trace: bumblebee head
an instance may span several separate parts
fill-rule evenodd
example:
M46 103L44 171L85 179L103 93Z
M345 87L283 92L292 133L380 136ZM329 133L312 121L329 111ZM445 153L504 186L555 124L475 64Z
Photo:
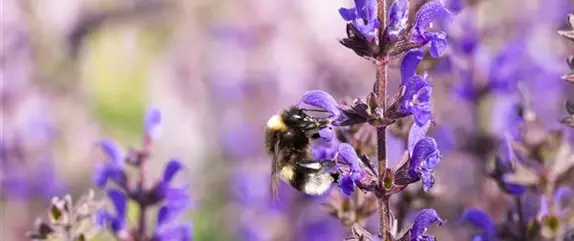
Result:
M281 117L285 124L289 127L305 130L310 130L318 128L319 124L317 120L311 116L305 113L304 110L295 107L291 107L291 108L285 111L281 116Z

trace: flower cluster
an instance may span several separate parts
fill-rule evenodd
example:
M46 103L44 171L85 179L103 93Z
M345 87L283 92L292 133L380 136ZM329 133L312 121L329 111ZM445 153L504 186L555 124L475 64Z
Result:
M447 43L446 33L442 31L437 32L431 31L431 23L435 20L439 19L443 20L450 17L452 13L445 7L442 1L436 0L430 1L421 6L417 12L413 22L408 24L409 0L395 0L390 7L388 16L381 16L388 19L388 25L381 29L379 18L377 14L378 5L376 0L355 0L355 8L342 8L338 10L343 19L349 22L347 25L347 38L341 40L342 44L349 48L362 57L373 58L384 56L397 57L408 50L422 47L428 44L430 45L430 55L436 58L440 57L446 49Z
M110 230L117 239L121 240L192 240L191 224L179 223L178 219L190 206L191 202L186 186L175 186L173 182L174 176L184 168L180 161L172 159L166 164L161 178L152 184L146 182L145 166L151 153L152 142L157 138L158 130L161 120L161 114L158 109L151 108L146 114L144 122L144 147L140 150L130 149L127 154L123 154L119 145L110 140L101 141L99 145L107 157L106 162L95 170L94 181L97 187L106 190L107 197L113 205L113 210L100 209L96 215L96 223ZM139 222L137 226L131 227L127 224L128 202L134 202L139 209ZM159 206L156 217L155 229L151 235L147 230L147 210L154 206ZM139 176L137 180L131 180L126 171L128 166L138 170ZM116 187L108 187L113 183Z

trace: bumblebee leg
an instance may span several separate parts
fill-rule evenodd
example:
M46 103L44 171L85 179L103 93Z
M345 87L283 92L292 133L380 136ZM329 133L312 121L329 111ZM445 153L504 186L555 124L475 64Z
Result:
M280 156L279 149L279 143L278 141L275 145L275 152L273 156L271 171L271 175L270 190L271 200L274 202L278 200L278 196L279 178L278 174L279 170L279 154Z

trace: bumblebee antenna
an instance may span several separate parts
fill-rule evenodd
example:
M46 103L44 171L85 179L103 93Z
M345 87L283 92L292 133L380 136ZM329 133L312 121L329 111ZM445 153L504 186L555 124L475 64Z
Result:
M305 109L303 108L300 110L314 112L319 112L326 113L329 111L317 109Z

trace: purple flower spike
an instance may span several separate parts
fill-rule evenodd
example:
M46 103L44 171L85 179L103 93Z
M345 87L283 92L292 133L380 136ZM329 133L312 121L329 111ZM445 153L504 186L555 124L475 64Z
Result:
M399 33L405 29L407 25L409 5L409 0L395 0L392 4L390 8L389 20L389 24L387 28L389 37L391 41L397 40Z
M155 139L159 136L159 127L162 121L162 116L160 110L156 108L151 108L147 110L147 111L144 118L144 133L150 137L150 138Z
M304 93L300 101L311 106L317 107L330 113L330 117L335 117L339 116L341 112L335 99L331 95L326 92L319 90L312 90Z
M377 4L376 0L355 0L355 8L340 8L339 11L340 14L344 20L352 23L367 39L372 40L375 36L374 32L378 28L380 24L377 18Z
M415 71L418 65L422 60L424 55L422 51L421 50L417 48L418 49L413 49L408 51L405 55L401 63L401 75L402 83L405 84L411 77L415 76Z
M441 226L444 222L439 216L437 212L433 209L423 209L417 214L414 220L413 225L410 230L410 241L421 241L434 240L434 236L429 236L424 234L427 228L434 223L438 222L437 226Z
M467 209L463 214L461 218L461 222L468 222L476 226L481 229L481 233L476 234L472 236L472 240L489 241L494 241L496 238L496 230L495 225L493 221L487 213L481 209L474 208L470 209Z
M171 182L171 181L175 175L179 171L183 168L183 166L179 161L175 159L171 159L167 164L164 170L163 179L163 181L167 183Z

